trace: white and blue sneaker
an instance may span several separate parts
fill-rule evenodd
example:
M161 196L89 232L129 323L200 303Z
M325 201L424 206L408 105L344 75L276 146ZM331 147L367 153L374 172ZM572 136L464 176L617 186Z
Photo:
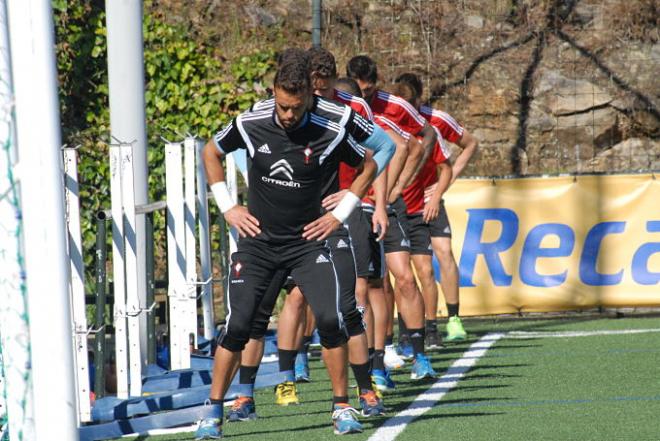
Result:
M428 378L435 378L436 374L431 365L429 358L422 353L418 353L415 357L413 364L410 378L413 380L420 380Z
M195 440L199 440L218 439L222 438L222 428L223 410L222 405L211 405L212 407L209 416L201 420L197 429L195 436Z
M355 417L359 414L357 410L352 407L348 404L342 403L336 403L333 408L332 418L334 427L334 433L337 435L343 435L353 433L360 433L363 431L362 426Z
M296 382L311 382L309 367L307 357L300 353L298 353L296 357L294 369L295 379Z
M378 390L382 392L390 391L395 389L395 384L391 378L388 370L373 369L372 374L372 380Z
M393 370L398 369L404 366L405 362L397 353L393 345L386 345L385 348L384 362L385 366L388 370Z
M410 360L414 358L414 351L409 339L402 339L397 346L396 353L404 360Z

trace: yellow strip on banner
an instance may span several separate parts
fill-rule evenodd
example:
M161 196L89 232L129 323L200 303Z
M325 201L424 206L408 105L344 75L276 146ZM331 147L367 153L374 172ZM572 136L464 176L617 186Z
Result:
M446 194L445 202L452 229L452 248L459 268L461 314L472 315L562 310L595 307L660 306L660 182L651 174L633 175L557 177L486 180L458 180Z

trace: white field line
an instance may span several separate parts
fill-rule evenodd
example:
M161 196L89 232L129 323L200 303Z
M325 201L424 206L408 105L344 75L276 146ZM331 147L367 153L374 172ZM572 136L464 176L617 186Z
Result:
M660 329L656 328L649 329L637 329L615 330L589 331L577 331L555 332L549 332L537 331L533 332L517 331L511 331L506 334L506 338L519 339L546 338L557 338L580 337L596 336L617 335L648 333L656 333L660 332Z
M452 389L456 387L458 383L464 376L487 351L491 346L506 334L500 333L489 333L470 346L460 359L456 360L448 369L446 373L440 378L427 390L418 396L407 408L388 420L370 437L368 441L392 441L402 432L409 423L429 410L447 393Z

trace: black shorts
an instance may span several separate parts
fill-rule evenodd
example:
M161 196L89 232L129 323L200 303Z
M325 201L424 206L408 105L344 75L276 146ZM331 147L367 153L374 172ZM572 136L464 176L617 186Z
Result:
M323 346L330 348L339 346L347 341L348 333L345 322L345 315L340 309L340 299L352 296L354 303L355 273L348 277L353 283L342 283L334 252L323 242L301 240L288 244L274 244L252 238L243 238L239 242L237 251L232 254L230 271L227 290L228 313L224 331L218 339L218 344L232 352L242 351L251 334L254 319L259 312L262 301L269 302L278 295L273 288L282 286L287 275L292 275L313 311ZM359 317L356 307L354 313Z
M374 271L371 264L372 258L372 246L370 242L373 235L371 225L371 218L366 215L360 208L354 210L347 220L344 225L347 230L350 237L351 248L354 256L356 273L357 277L373 277Z
M384 241L377 241L377 234L373 233L372 229L369 228L368 234L369 242L368 240L369 247L368 274L368 278L374 280L382 279L385 275L384 252ZM362 210L368 225L372 225L373 207L369 206L363 206Z
M362 318L356 308L355 293L355 266L350 239L347 232L344 228L340 228L325 241L323 248L328 251L329 257L332 261L335 271L332 276L338 281L339 291L332 294L334 298L338 294L338 300L339 315L344 326L343 330L349 337L363 333ZM300 280L302 274L292 271L288 277L275 276L269 285L263 298L251 323L250 338L259 339L265 335L272 312L282 287L290 291L294 286L299 286L305 297L312 307L314 314L318 318L318 311L314 310L314 306L309 296L318 296L319 287L315 285L326 282L319 279L310 284ZM328 309L330 305L329 299L324 299L323 306ZM323 260L320 256L316 259L319 264ZM325 338L321 334L322 341Z
M438 217L429 223L430 237L445 237L452 238L450 225L444 203L444 200L441 200L439 213Z
M423 215L421 214L408 215L408 220L410 236L410 251L411 255L433 255L433 251L431 243L430 225L423 221Z
M410 252L410 245L409 228L405 204L403 198L399 197L395 202L388 207L388 211L389 227L385 236L384 243L384 253L403 252Z

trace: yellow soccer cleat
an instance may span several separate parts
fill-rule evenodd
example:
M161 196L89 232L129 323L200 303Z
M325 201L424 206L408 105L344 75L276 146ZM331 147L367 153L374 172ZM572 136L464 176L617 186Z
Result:
M290 381L286 381L279 384L275 387L275 391L276 399L275 401L277 405L286 406L291 405L295 405L299 404L299 400L297 395L297 391L296 384Z

